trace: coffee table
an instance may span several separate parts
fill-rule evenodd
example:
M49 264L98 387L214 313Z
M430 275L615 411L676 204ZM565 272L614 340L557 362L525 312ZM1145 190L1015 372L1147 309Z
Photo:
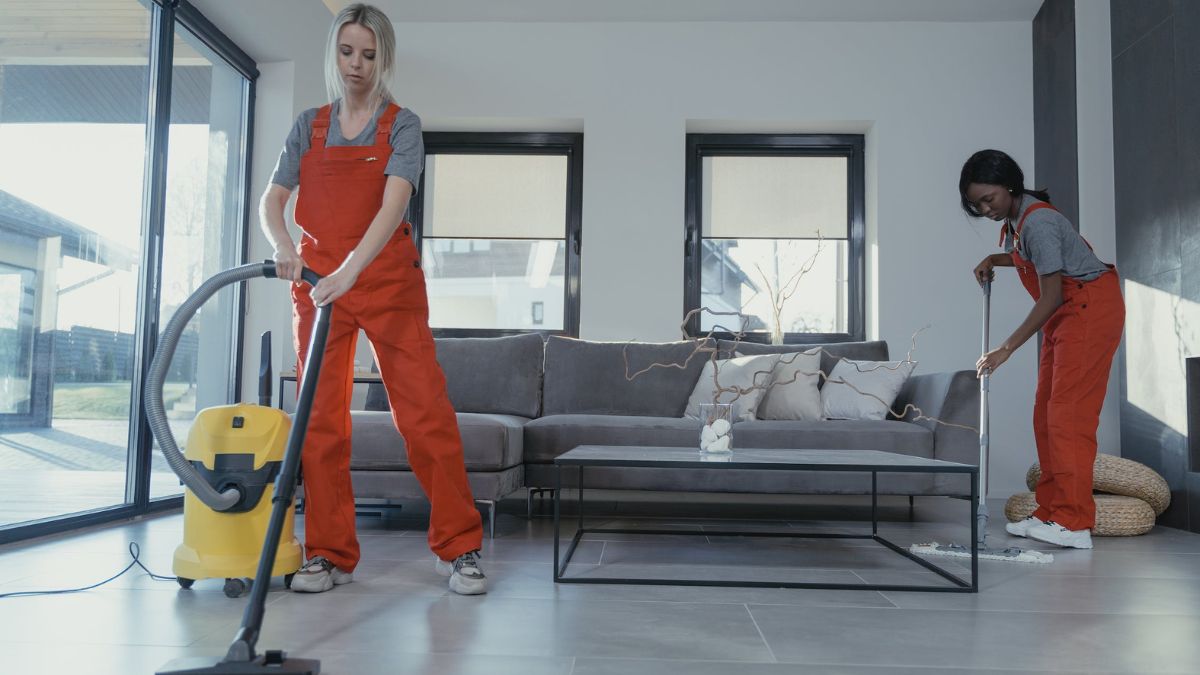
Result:
M705 455L692 448L665 447L584 445L575 448L555 458L556 482L553 500L554 536L554 579L556 583L575 583L794 588L891 591L978 592L978 574L977 521L971 508L969 516L971 531L971 577L968 581L943 568L915 555L880 535L878 531L878 473L939 473L962 474L969 478L972 506L977 502L979 473L976 466L872 450L823 450L738 449L726 456ZM714 471L740 470L861 472L871 474L871 529L863 534L782 531L715 531L711 530L584 528L584 476L586 467L663 468ZM660 535L683 535L828 539L869 539L950 581L954 585L857 584L727 580L674 578L657 579L596 576L566 577L568 565L583 536L592 533ZM578 475L578 525L564 556L560 559L560 502L564 471L576 467Z

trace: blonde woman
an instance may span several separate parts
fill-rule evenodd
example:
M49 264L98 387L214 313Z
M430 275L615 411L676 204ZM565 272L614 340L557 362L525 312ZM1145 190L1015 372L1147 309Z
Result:
M349 582L360 557L350 472L350 404L355 344L360 328L370 340L387 394L396 428L405 439L408 461L432 505L427 541L437 558L435 569L448 577L450 590L462 594L485 593L487 580L479 565L483 526L467 480L460 436L428 324L428 303L420 258L406 214L424 163L420 118L395 103L387 87L395 60L395 39L391 21L376 7L353 3L335 17L327 42L325 74L330 104L303 112L292 128L260 207L262 228L273 245L278 277L298 281L304 265L325 277L314 287L292 284L295 346L302 372L317 307L336 302L302 457L306 500L305 531L307 562L292 581L293 591L322 592ZM303 233L298 248L287 231L283 215L286 202L299 187L295 221Z

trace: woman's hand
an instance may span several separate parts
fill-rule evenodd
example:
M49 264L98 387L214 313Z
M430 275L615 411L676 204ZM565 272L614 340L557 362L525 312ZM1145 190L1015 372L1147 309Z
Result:
M336 271L321 279L311 291L310 296L315 306L320 307L326 304L334 302L352 288L356 282L358 273L349 266L344 264L336 270Z
M994 277L994 273L993 269L995 264L990 254L982 260L974 269L974 274L979 284L984 284L985 282L992 281Z
M273 256L276 272L276 277L280 279L285 279L294 283L300 281L304 263L294 248L282 247L275 250Z
M984 355L977 361L977 376L980 377L987 371L992 374L1011 356L1012 350L1004 346L1002 346Z

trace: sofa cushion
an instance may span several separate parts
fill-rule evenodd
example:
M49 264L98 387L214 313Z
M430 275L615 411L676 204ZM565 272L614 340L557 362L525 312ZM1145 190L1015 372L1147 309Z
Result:
M733 430L733 444L735 454L738 447L749 447L775 449L798 448L841 449L871 449L933 459L934 435L928 428L912 423L890 420L837 420L809 421L755 420L735 424Z
M774 372L774 377L756 411L756 418L770 420L819 420L823 418L820 388L820 366L821 354L817 348L805 351L781 354Z
M536 417L540 414L544 349L544 343L540 334L531 333L512 336L481 338L436 338L437 360L445 375L448 393L455 410L459 412L484 413ZM388 410L387 398L382 385L372 383L366 402L366 410Z
M523 427L529 418L506 415L471 413L458 413L457 418L463 445L465 463L468 471L495 471L521 464L523 451ZM352 411L352 447L351 470L406 470L410 468L405 440L395 429L390 412L380 411Z
M415 475L409 470L351 470L351 476L355 497L361 499L412 500L428 498ZM477 500L497 501L510 494L523 486L524 478L524 467L520 465L499 471L481 471L469 472L467 477L473 498Z
M711 354L697 351L698 341L684 341L668 343L596 342L551 336L546 344L543 415L580 414L619 415L657 417L680 417L701 371ZM655 367L639 374L630 381L629 377L654 363L666 364L671 367ZM625 354L630 362L626 371Z
M772 354L743 356L730 359L710 360L705 364L688 400L683 417L700 419L700 404L732 403L731 421L753 419L764 394L773 379L774 369L779 357ZM722 391L718 395L717 388L718 383Z
M533 420L525 426L525 462L551 463L555 457L579 445L636 445L682 447L699 447L700 424L698 420L675 417L653 417L621 415L565 414L547 416Z
M847 359L838 363L830 373L826 385L822 390L823 414L826 419L862 419L883 420L891 416L891 406L915 367L915 361L860 361Z
M719 353L723 356L731 354L736 350L739 354L745 355L789 353L806 350L816 347L822 348L820 369L825 374L831 373L837 362L842 358L877 361L884 361L888 359L888 344L884 341L848 342L799 345L795 344L778 345L744 342L735 343L729 340L719 340Z

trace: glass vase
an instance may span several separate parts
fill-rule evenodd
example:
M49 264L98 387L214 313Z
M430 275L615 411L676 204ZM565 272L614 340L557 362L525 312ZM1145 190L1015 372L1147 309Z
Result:
M699 442L699 447L702 453L713 454L727 454L733 451L732 427L733 423L733 405L729 403L705 403L699 405L699 416L701 423Z

